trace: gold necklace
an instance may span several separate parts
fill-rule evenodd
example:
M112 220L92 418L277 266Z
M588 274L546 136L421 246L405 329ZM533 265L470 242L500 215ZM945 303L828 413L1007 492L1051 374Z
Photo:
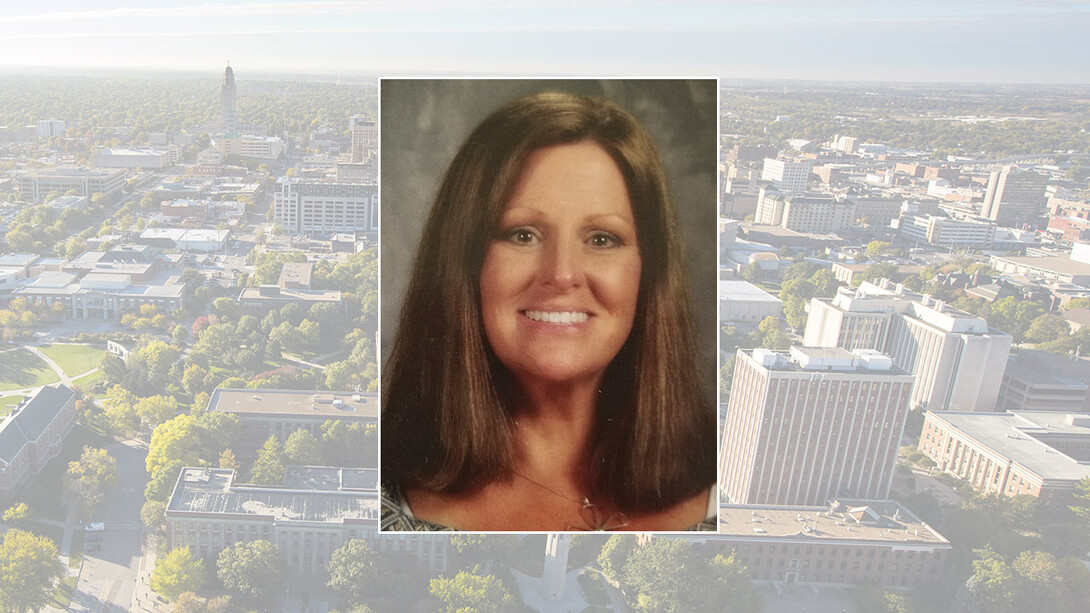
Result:
M580 505L580 516L586 524L586 527L568 525L564 530L585 531L604 531L621 530L627 527L630 520L628 516L622 512L615 512L603 520L603 511L585 495L580 499L574 498L541 483L517 471L512 471L515 475L538 487L547 491L558 497Z

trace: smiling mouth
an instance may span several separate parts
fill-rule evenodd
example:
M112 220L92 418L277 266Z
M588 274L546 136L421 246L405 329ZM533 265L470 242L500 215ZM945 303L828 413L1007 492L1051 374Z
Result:
M532 321L555 324L574 324L586 322L589 316L588 313L581 311L553 311L527 310L522 313Z

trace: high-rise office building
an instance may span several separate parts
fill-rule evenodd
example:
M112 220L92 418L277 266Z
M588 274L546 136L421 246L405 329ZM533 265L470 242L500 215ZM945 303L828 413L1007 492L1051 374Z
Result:
M833 233L854 225L854 202L823 195L787 195L761 188L754 222L760 224L777 225L794 231L806 233Z
M735 504L822 505L837 496L884 498L888 497L899 444L908 410L913 377L894 366L889 358L873 351L849 352L840 348L795 347L787 354L761 349L738 353L724 429L719 484L728 501Z
M224 137L229 138L238 138L238 132L237 89L234 74L232 69L229 65L225 68L220 94L224 133Z
M378 150L378 130L374 120L368 120L362 117L355 116L350 118L351 142L351 162L360 163L370 158Z
M777 190L786 193L800 193L805 192L812 165L811 161L795 161L765 158L763 164L761 179L765 181L770 181Z
M999 170L991 172L982 209L982 215L1004 226L1020 226L1027 223L1034 224L1046 214L1046 190L1049 177L1032 171L1024 171L1012 165Z
M913 406L931 410L986 411L994 410L1012 340L1010 334L990 328L985 320L925 296L910 292L886 282L880 285L864 282L858 289L841 288L833 299L812 298L803 342L810 346L877 350L891 357L896 366L917 376L912 396Z
M64 120L51 119L47 120L39 120L37 123L37 137L46 139L58 136L64 136L66 129L66 123Z
M361 231L372 232L377 231L379 214L378 205L378 190L375 184L346 183L292 178L283 178L278 183L278 188L274 195L274 219L290 232L305 233L327 233Z

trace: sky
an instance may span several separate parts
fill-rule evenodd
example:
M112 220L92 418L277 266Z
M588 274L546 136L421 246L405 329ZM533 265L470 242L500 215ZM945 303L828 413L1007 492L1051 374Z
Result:
M593 75L718 76L725 79L810 79L821 80L1028 83L1089 83L1090 75L1090 0L906 0L773 0L769 1L563 0L341 0L294 1L262 0L38 1L0 0L0 67L44 67L205 71L230 62L241 79L248 72L314 72L340 74Z

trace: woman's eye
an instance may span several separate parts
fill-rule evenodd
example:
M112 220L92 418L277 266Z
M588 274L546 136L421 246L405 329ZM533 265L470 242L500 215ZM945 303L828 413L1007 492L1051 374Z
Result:
M527 228L515 228L506 232L506 239L517 244L532 244L536 242L537 238L533 231Z
M589 243L592 247L601 248L607 248L616 246L620 244L620 240L617 236L610 233L602 232L597 232L590 236Z

